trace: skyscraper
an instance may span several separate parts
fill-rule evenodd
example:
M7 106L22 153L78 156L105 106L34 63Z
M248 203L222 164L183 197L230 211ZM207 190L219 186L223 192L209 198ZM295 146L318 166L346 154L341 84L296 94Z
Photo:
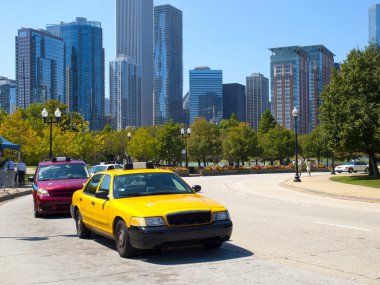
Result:
M142 125L153 125L153 0L116 0L116 22L117 44L117 57L127 57L134 61L137 66L141 66L141 111L136 113L142 118L136 120ZM121 80L129 80L126 78L121 78Z
M230 119L232 114L235 113L238 121L242 122L246 122L246 99L245 86L241 84L235 83L229 84L223 84L223 119Z
M198 67L193 70L190 70L190 78L189 82L190 92L189 98L190 112L190 123L194 122L195 118L202 117L208 121L213 123L217 123L223 118L223 106L222 91L223 79L222 70L212 70L208 67Z
M104 84L104 55L102 30L100 22L89 21L85 18L78 17L75 22L67 23L62 22L58 25L48 25L47 30L62 37L64 41L66 54L65 55L66 61L65 68L66 92L65 97L70 111L75 111L81 113L85 120L89 121L91 130L100 130L104 128L104 99L105 95Z
M246 105L247 113L247 121L251 127L257 131L262 118L262 114L269 108L269 80L263 75L259 73L254 73L246 77L246 91L247 101Z
M318 124L318 109L320 105L320 96L324 86L330 82L331 71L334 67L333 58L334 54L322 45L304 46L298 46L274 48L269 50L272 50L271 63L271 93L272 113L276 121L289 129L293 129L294 120L292 116L293 107L295 106L301 111L298 118L299 124L298 123L300 133L307 133L313 130Z
M7 78L3 77L0 76L0 108L9 114L11 114L15 112L16 108L16 82L15 80L11 80Z
M110 63L110 114L112 121L112 125L114 129L119 130L125 129L127 127L136 127L141 125L140 119L141 103L141 84L142 70L141 66L136 64L134 60L127 57L118 56L118 58Z
M272 113L277 123L289 129L294 130L294 120L292 116L293 107L296 106L300 111L298 119L298 129L300 133L307 133L308 129L308 55L306 51L299 46L293 46L289 47L271 48L272 53L270 60L271 84L271 91Z
M380 45L380 4L376 4L369 7L369 42L372 43L372 42L376 43Z
M28 28L22 28L18 30L18 35L16 38L16 80L17 84L16 93L16 101L17 106L25 109L33 103L39 103L53 99L61 102L65 102L64 93L64 44L62 39L43 30L36 30Z
M308 132L311 132L315 127L319 125L318 110L321 104L321 100L320 96L325 86L330 83L332 69L334 68L334 54L322 45L316 45L312 46L306 46L302 48L308 53L308 114L309 112L308 121L309 125L308 128Z
M183 95L183 50L182 27L182 11L170 5L154 6L154 97L154 124L161 124L172 120L175 122L183 122L183 110L182 105Z

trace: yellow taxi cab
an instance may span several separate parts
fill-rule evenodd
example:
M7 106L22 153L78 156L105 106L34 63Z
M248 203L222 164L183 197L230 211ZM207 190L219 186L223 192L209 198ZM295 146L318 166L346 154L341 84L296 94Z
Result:
M152 164L126 164L123 170L109 170L96 173L91 177L81 190L76 191L73 196L71 208L71 216L75 219L78 238L87 238L94 232L115 240L117 251L121 257L133 257L139 249L151 249L177 245L202 244L207 248L219 248L223 242L229 240L232 232L232 223L227 209L222 205L197 193L201 190L201 186L195 185L191 187L181 178L173 172L166 170L154 169Z

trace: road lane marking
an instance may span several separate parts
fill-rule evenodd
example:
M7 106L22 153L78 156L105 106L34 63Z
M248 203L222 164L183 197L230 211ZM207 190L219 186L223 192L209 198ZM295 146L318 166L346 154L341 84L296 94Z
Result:
M334 224L321 222L317 221L314 221L314 223L319 224L325 225L338 227L345 228L360 230L373 232L372 231L374 230L364 228L356 227L341 225Z

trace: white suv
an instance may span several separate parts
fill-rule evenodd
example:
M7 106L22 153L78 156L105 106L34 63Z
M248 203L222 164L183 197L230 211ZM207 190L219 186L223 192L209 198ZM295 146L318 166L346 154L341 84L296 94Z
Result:
M123 169L123 166L118 164L109 164L101 163L98 165L96 165L90 168L89 171L90 176L91 176L98 172L107 170L116 169Z

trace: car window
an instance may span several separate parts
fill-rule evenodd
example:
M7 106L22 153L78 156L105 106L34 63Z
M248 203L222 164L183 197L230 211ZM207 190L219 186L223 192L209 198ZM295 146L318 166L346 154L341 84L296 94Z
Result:
M70 163L72 164L54 164L44 165L40 166L38 173L38 180L41 181L54 180L75 179L79 179L88 178L88 173L85 164L81 164L75 163L77 164Z
M122 169L124 167L120 165L115 165L114 168L117 169Z
M114 192L114 198L118 198L140 196L156 195L165 194L176 194L193 193L190 187L180 178L176 175L171 173L143 173L139 174L129 174L125 175L115 176L114 183L113 194Z
M87 184L83 192L90 195L94 195L96 191L97 187L103 176L103 174L97 174L92 177Z
M106 170L111 170L115 168L113 167L115 166L111 165L107 167L109 168Z
M99 188L99 191L104 191L108 194L107 195L109 194L111 178L109 175L104 175L104 177Z

